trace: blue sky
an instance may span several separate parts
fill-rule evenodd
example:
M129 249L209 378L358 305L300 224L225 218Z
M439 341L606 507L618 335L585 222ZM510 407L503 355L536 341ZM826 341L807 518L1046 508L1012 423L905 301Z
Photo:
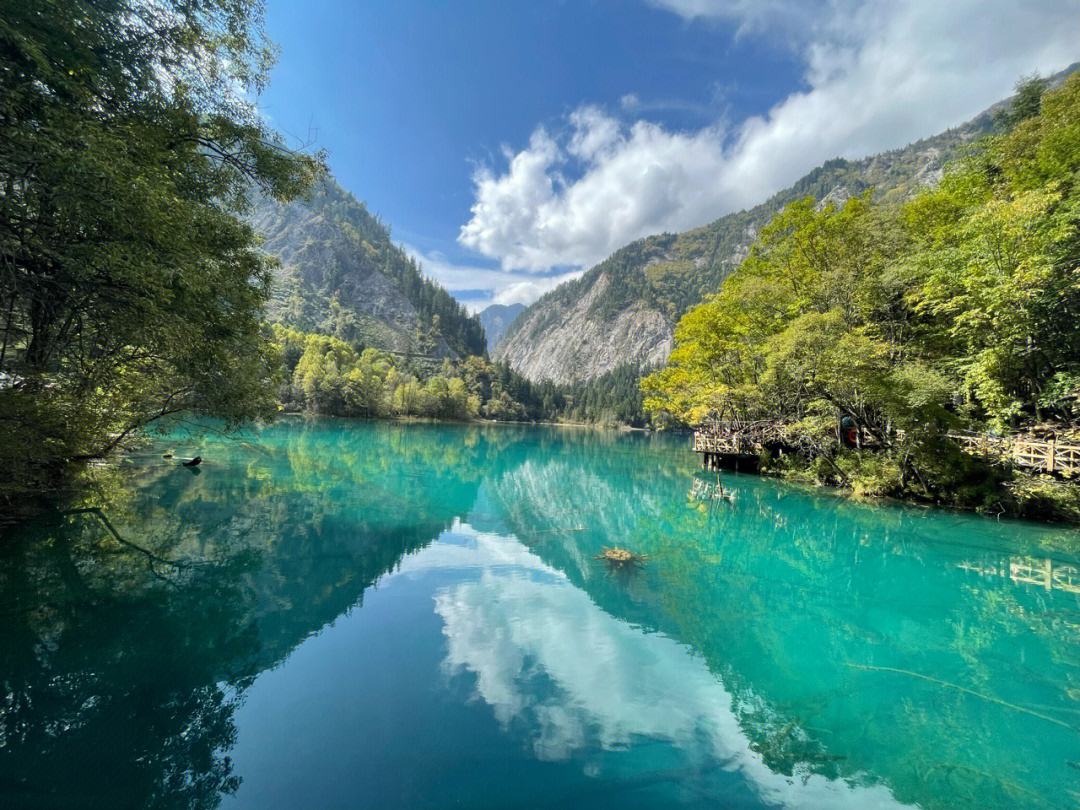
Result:
M327 149L335 177L393 227L394 237L423 259L428 271L474 307L489 300L528 302L560 279L593 264L627 241L656 231L685 229L765 198L831 156L856 157L899 145L965 120L999 98L1025 73L1057 70L1080 56L1080 6L1071 0L1020 3L964 1L861 4L844 0L588 0L557 2L357 2L353 0L268 0L267 28L282 53L260 105L283 133Z

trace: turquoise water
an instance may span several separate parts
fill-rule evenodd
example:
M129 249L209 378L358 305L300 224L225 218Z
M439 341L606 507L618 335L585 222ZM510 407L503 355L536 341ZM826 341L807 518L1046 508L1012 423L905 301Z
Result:
M717 476L700 474L683 438L566 429L416 425L295 419L233 438L179 429L104 478L90 510L49 516L4 538L0 554L0 807L340 808L657 807L1077 807L1080 800L1080 537L1073 530L890 505L867 505L759 478L731 474L721 479L732 500L715 498ZM619 574L593 558L614 543L648 555L644 568ZM196 472L160 458L165 449L206 458Z

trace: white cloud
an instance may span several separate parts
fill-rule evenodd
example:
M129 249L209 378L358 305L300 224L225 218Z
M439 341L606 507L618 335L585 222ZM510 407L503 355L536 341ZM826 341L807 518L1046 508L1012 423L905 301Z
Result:
M547 292L567 281L580 277L584 271L579 270L551 276L536 278L527 278L515 281L496 291L493 296L492 303L508 305L519 303L528 305Z
M787 46L806 40L833 24L835 20L850 16L860 0L645 0L648 4L676 14L689 23L698 23L716 21L735 26L736 37L767 33L771 42Z
M438 251L424 252L408 244L402 244L403 249L421 265L424 275L436 281L451 293L480 292L480 297L463 301L470 310L476 311L492 303L505 304L523 303L530 304L546 292L563 282L581 276L581 270L572 271L544 276L465 264L456 264Z
M620 141L620 123L604 113L600 108L593 106L582 106L568 116L574 131L566 148L569 154L582 160L591 161L600 158Z
M721 133L711 128L694 133L670 133L655 124L640 120L628 127L594 107L585 107L570 116L571 130L560 145L541 128L535 132L528 147L512 157L506 172L499 176L484 168L475 175L476 195L472 219L463 227L459 239L466 246L498 260L505 270L544 271L554 266L592 264L635 237L659 230L684 228L701 221L709 209L706 176L717 177L725 165ZM587 167L583 177L569 182L561 174L569 159L578 158Z
M844 0L811 4L792 0L654 0L654 4L678 14L692 24L718 23L735 26L739 35L779 37L803 58L807 88L781 100L763 117L750 118L731 128L717 124L693 131L677 132L643 120L626 122L594 105L581 106L566 119L564 132L537 127L527 147L508 154L505 168L482 167L474 174L475 196L471 219L460 229L459 242L499 262L504 270L540 272L559 266L588 267L635 238L667 230L682 230L759 202L825 160L837 156L855 158L897 147L963 122L1008 94L1018 77L1036 71L1050 74L1077 58L1080 39L1080 0L1036 0L1022 4L1004 0L963 0L858 4ZM642 111L642 101L630 92L619 101L625 115Z

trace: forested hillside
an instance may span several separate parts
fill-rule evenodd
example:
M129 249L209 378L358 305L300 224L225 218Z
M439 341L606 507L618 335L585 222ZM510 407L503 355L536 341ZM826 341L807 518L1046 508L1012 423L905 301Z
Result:
M1042 96L1043 83L1029 82L1003 122L1007 132L985 140L949 168L940 184L897 206L868 193L821 207L810 197L790 203L763 228L748 257L711 297L681 318L669 365L643 382L649 412L693 424L718 418L742 425L766 422L784 456L767 461L778 471L851 487L864 493L896 495L1042 516L1080 517L1080 489L1050 477L1030 477L973 460L949 438L950 431L1031 432L1061 439L1075 435L1080 418L1080 73ZM847 424L849 451L840 448L838 427Z
M445 358L437 365L417 362L416 358L403 358L375 348L360 349L338 338L274 324L271 331L276 354L280 357L278 400L284 410L341 416L384 417L417 417L466 421L481 418L503 421L564 421L610 425L644 425L645 421L637 367L624 366L591 381L559 386L550 382L532 383L504 364L475 355L455 360Z
M994 130L1003 121L1010 101L996 105L965 125L899 149L856 161L837 159L824 164L754 209L729 214L703 227L682 233L650 236L626 246L576 280L566 283L541 298L517 319L495 352L531 380L549 379L561 382L594 377L624 364L650 365L664 362L673 345L674 325L686 310L720 288L721 281L743 260L760 229L787 203L806 197L839 203L872 189L875 201L887 202L904 200L940 179L943 165L974 140ZM1051 82L1059 82L1068 70Z
M267 313L271 321L330 335L355 344L404 354L437 358L485 353L486 347L481 325L446 290L423 276L416 262L391 240L390 230L359 201L330 178L314 189L308 198L283 204L265 198L260 201L251 220L264 239L263 249L280 260Z

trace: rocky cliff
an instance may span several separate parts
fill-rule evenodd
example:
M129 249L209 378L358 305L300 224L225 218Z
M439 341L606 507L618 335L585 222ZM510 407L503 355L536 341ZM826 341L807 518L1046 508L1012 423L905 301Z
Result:
M533 381L550 380L561 383L595 378L623 364L654 365L664 362L672 348L674 326L685 311L714 291L746 255L759 229L788 202L808 196L838 204L871 188L876 198L901 200L940 179L944 163L956 156L963 145L993 129L1006 100L964 125L899 149L856 161L830 160L756 208L727 215L707 225L684 233L653 235L625 246L579 278L549 292L519 316L493 354Z

